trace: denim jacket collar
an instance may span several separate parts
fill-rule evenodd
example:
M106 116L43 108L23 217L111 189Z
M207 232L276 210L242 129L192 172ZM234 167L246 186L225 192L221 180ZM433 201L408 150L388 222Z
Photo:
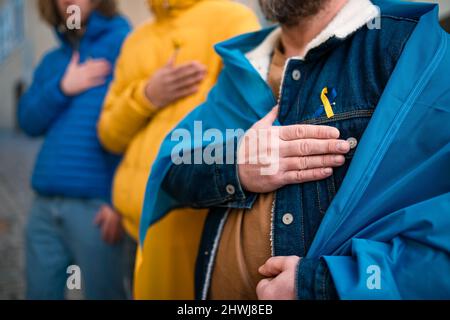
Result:
M379 10L374 6L370 0L349 0L348 2L324 30L308 44L305 52L305 56L294 57L293 59L302 59L309 58L308 53L315 48L314 52L318 53L323 45L326 44L324 49L329 49L334 44L339 44L340 40L344 39L372 20L379 16ZM261 44L251 51L246 54L246 57L264 80L266 80L270 63L270 58L273 52L274 47L279 40L281 35L281 27L277 27L267 36Z

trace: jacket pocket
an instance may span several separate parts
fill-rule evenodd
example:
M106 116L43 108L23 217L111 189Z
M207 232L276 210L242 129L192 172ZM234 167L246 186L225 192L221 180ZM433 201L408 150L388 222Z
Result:
M304 121L302 124L331 126L336 128L341 132L340 139L349 141L352 146L351 150L346 156L346 162L342 167L336 168L335 167L333 176L323 181L316 182L316 204L321 215L324 216L330 205L340 188L357 150L360 142L375 110L370 108L366 108L364 109L359 109L337 114L332 118L323 117Z

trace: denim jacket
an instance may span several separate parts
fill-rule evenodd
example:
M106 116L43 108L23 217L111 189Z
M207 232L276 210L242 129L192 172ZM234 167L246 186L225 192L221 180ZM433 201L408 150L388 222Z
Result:
M406 43L417 24L417 20L391 16L381 16L381 29L373 30L363 27L344 39L332 38L308 53L304 60L289 60L286 66L279 104L279 123L284 126L298 124L327 125L340 129L342 139L356 142L360 141ZM161 187L183 205L198 208L210 208L210 213L205 225L202 242L199 252L196 274L196 297L206 299L215 256L225 222L230 208L250 209L258 196L244 191L240 184L236 165L221 164L209 165L184 165L172 166ZM306 256L326 212L338 191L352 162L355 148L347 156L347 161L345 165L335 170L333 176L323 181L286 186L277 190L273 213L272 234L273 256ZM304 258L299 264L296 279L297 297L302 300L323 299L336 299L337 295L328 269L324 261ZM334 118L327 118L320 96L325 87L334 92L332 101ZM197 181L200 187L194 188L186 181ZM286 214L292 217L287 224ZM234 92L227 92L231 97Z

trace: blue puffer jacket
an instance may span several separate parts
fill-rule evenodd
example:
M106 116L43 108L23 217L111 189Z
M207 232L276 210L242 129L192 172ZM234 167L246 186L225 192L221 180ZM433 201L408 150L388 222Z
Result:
M113 174L119 159L103 150L98 140L96 132L96 125L109 84L112 79L112 75L108 78L106 83L102 86L91 89L75 97L68 97L63 94L60 88L60 83L73 53L73 47L62 33L57 33L61 46L47 54L35 71L32 85L21 99L18 112L18 118L21 128L29 135L35 137L45 135L45 141L38 157L34 171L32 182L33 189L39 194L47 196L60 196L82 198L98 198L106 200L110 199ZM89 19L86 32L78 44L81 62L91 58L104 58L114 65L122 44L130 29L129 23L122 17L107 18L94 11Z

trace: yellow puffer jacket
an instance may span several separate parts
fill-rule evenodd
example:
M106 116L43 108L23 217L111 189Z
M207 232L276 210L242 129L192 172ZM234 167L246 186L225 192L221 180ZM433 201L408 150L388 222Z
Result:
M253 31L259 28L258 20L251 10L240 4L226 0L153 0L149 2L156 19L141 26L131 34L125 43L115 71L115 78L106 99L98 128L100 140L107 149L115 153L124 154L124 158L116 174L113 189L113 200L115 208L123 215L125 229L133 238L137 239L146 183L150 173L151 166L157 155L160 145L167 134L191 111L206 99L207 94L214 84L221 69L221 61L212 48L217 43L242 33ZM206 213L187 209L174 211L163 220L150 229L144 246L138 253L135 278L135 299L192 299L194 295L194 267L202 230ZM198 93L177 102L161 110L156 110L144 95L144 88L149 78L160 68L166 64L175 51L176 47L180 47L176 63L198 61L207 67L208 73Z

